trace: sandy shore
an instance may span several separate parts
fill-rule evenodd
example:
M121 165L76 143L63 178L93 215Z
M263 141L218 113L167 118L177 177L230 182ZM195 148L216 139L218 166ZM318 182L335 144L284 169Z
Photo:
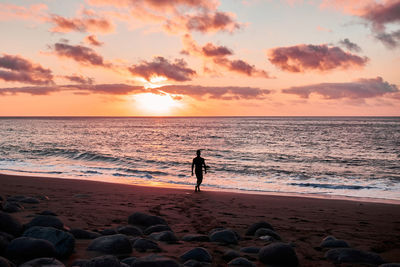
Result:
M5 197L18 195L31 196L47 196L50 200L43 200L38 204L24 204L25 210L11 214L23 223L30 222L33 214L46 210L54 211L67 227L96 231L128 224L128 216L137 211L160 216L166 220L179 239L188 234L208 234L210 230L218 227L231 228L235 230L243 237L248 227L252 224L262 220L270 223L285 242L293 244L301 266L337 266L323 258L326 250L317 248L324 237L331 235L346 241L354 248L377 253L387 262L400 262L400 205L340 200L244 194L236 193L203 191L195 194L192 190L137 186L66 179L0 175L0 196ZM242 247L251 246L263 246L265 241L249 238L242 238L238 245L221 246L211 242L190 243L182 242L171 245L160 242L162 250L161 254L176 259L190 248L201 246L209 250L213 257L213 266L227 266L221 255L228 249L238 250ZM77 258L90 258L94 256L85 251L91 240L77 240L74 254L63 262L68 265ZM138 257L149 254L135 251L131 255ZM261 266L255 254L253 261ZM341 266L359 266L346 264Z

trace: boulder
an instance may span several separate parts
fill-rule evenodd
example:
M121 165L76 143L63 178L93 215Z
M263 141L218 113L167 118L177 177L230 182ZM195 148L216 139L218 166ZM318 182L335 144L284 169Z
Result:
M180 257L182 261L195 260L201 262L212 262L212 257L208 251L204 248L200 247L196 247L186 252L182 255Z
M253 234L257 237L268 236L270 236L276 240L282 240L280 236L275 232L273 230L266 228L260 228Z
M210 263L206 262L201 262L194 260L189 260L185 262L184 262L183 266L188 267L210 267L211 265Z
M383 259L377 254L375 253L362 251L357 249L349 248L336 248L330 250L326 252L325 257L326 258L336 263L360 263L378 265L384 263Z
M152 233L149 237L155 240L160 241L166 242L169 243L175 243L179 240L177 238L172 231L161 231L163 232L158 232Z
M142 231L137 227L135 226L130 225L126 226L121 226L117 228L117 232L121 234L124 234L130 236L139 236L143 235Z
M137 261L133 262L131 266L134 267L179 267L180 265L179 263L172 259L166 257L154 255L150 255L145 257L137 259Z
M8 259L24 260L28 260L45 257L52 257L56 256L56 252L55 248L52 243L46 240L27 237L20 237L11 241L7 248L6 254Z
M299 262L296 254L294 249L290 245L280 242L276 242L278 243L273 243L268 245L261 248L258 254L259 260L265 264L269 265L288 266L298 266Z
M226 244L237 244L238 242L237 234L233 231L229 229L221 229L223 230L212 231L212 232L209 237L212 242L216 242Z
M238 266L247 267L245 266L251 267L255 267L256 265L254 263L243 257L239 257L234 259L229 262L228 261L228 266Z
M94 239L101 236L99 233L94 232L81 229L71 229L70 232L76 239Z
M86 264L90 261L86 259L78 259L74 261L71 265L73 267L86 267Z
M92 241L87 249L87 250L91 251L95 251L107 254L113 254L117 255L122 254L130 254L132 251L132 246L127 236L125 235L119 234L115 234L117 235L102 236L97 238Z
M182 239L183 241L190 242L209 242L210 240L209 236L205 235L197 234L188 234L190 235L185 235Z
M1 235L0 236L0 255L4 255L5 252L10 242L10 240L8 240L5 236Z
M346 248L350 247L346 241L337 239L333 236L327 236L327 237L323 239L320 245L320 247L325 248Z
M18 203L17 202L13 202L7 201L2 204L2 210L6 212L11 213L18 212L24 210L24 207Z
M101 231L100 232L101 235L114 235L119 233L114 229L110 228L106 229L105 229Z
M146 228L143 233L146 235L149 235L154 232L171 231L171 229L168 225L162 224L156 224L158 225L153 225Z
M0 231L10 234L14 236L19 236L22 231L22 226L20 222L16 219L10 215L4 212L1 212L0 210Z
M53 244L57 253L58 257L64 258L69 256L73 253L75 245L75 238L71 234L52 227L47 227L35 226L28 229L24 232L23 236L46 240Z
M130 257L126 258L122 260L121 259L121 263L128 264L126 265L131 266L133 262L134 262L138 259L135 257Z
M229 250L227 251L223 254L222 259L227 262L231 261L233 259L237 258L241 256L240 253L234 250Z
M256 223L255 223L250 226L246 232L246 235L249 236L253 236L258 229L261 228L266 228L272 230L274 230L272 226L267 222L263 221L261 221Z
M138 238L140 239L136 239L133 243L133 248L138 251L141 252L145 252L148 250L150 250L156 252L160 252L161 250L157 243L151 240L146 239L142 238Z
M260 250L260 248L259 247L255 247L252 246L248 247L244 247L240 249L240 252L250 254L258 254Z
M102 256L93 258L87 262L84 266L85 267L122 267L122 265L120 261L115 256L109 255L104 255L106 256Z
M167 222L162 218L158 216L149 215L141 212L136 212L131 215L130 215L128 219L128 223L134 225L138 225L142 226L147 227L159 224L167 225Z
M7 259L0 256L0 267L14 267L15 265Z
M25 197L23 198L18 202L30 204L39 204L40 202L37 198L31 197Z
M39 258L37 259L31 260L20 265L19 267L39 267L37 266L44 267L65 267L65 265L56 259L54 258Z
M28 229L31 227L36 226L48 227L52 227L58 229L64 230L65 228L63 222L58 218L54 216L44 215L39 215L35 217L30 221L30 222L25 225L25 228Z

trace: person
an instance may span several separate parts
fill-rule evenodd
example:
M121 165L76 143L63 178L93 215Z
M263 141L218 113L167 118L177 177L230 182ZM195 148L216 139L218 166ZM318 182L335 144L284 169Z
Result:
M201 157L201 151L199 150L197 150L196 155L197 153L197 157L194 158L192 164L192 171L191 175L193 176L193 170L195 166L195 172L197 180L197 184L195 187L195 192L199 191L200 193L200 186L202 182L203 178L203 166L204 168L204 172L206 175L207 171L204 158Z

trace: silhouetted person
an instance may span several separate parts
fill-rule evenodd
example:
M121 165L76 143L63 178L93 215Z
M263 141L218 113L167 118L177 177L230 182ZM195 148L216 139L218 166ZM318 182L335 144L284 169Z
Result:
M204 158L200 157L201 151L199 150L197 150L197 157L194 158L192 164L192 177L193 175L193 170L195 166L195 172L197 179L197 184L195 188L195 192L200 191L200 186L202 182L203 178L203 165L204 167L204 173L207 173L205 162Z

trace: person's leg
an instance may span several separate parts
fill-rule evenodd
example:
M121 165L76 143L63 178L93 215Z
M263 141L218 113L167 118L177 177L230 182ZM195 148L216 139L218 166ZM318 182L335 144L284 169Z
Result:
M202 182L202 178L198 178L197 181L197 188L199 192L201 191L200 188L200 186Z

